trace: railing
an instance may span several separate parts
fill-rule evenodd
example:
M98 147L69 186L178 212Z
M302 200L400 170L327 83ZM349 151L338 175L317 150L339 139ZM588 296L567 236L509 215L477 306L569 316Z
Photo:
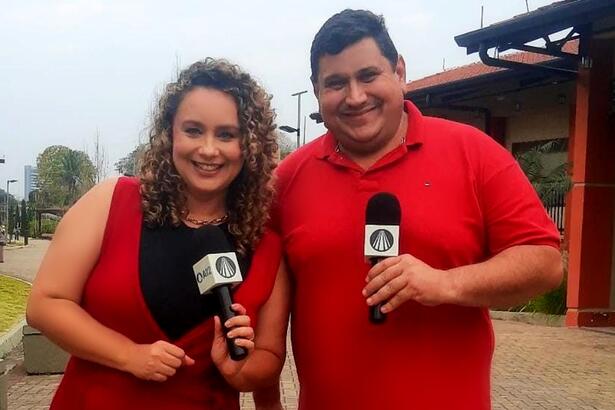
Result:
M547 200L543 200L547 212L552 219L555 223L559 231L563 234L564 230L565 222L565 200L566 192L556 192L551 194Z

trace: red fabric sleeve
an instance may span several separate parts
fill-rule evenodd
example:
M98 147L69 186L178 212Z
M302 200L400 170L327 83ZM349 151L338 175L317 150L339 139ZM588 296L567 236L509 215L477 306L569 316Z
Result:
M266 230L261 240L255 249L247 278L237 291L234 299L245 307L252 322L252 327L256 327L256 321L259 311L262 306L268 299L272 291L275 281L281 258L281 242L279 236L274 232L270 230Z
M481 142L481 162L482 168L479 172L478 193L487 231L489 254L494 255L507 248L518 245L547 245L559 249L560 235L533 187L516 161L509 152L486 136Z

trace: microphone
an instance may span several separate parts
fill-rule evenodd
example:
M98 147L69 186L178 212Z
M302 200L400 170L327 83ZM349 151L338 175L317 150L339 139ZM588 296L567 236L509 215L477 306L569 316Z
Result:
M393 194L382 192L373 195L369 200L366 207L364 250L364 254L372 266L373 266L385 258L399 255L399 227L401 219L401 211L399 201ZM383 302L370 307L369 316L370 321L376 324L383 323L387 316L380 310L383 304Z
M201 294L213 293L217 297L220 310L221 323L225 334L230 356L235 361L241 360L247 356L247 350L235 344L232 338L228 338L227 334L228 330L224 325L226 321L236 315L231 306L233 302L230 290L231 285L242 282L242 277L234 248L228 241L222 229L214 225L206 225L194 231L195 246L206 255L193 265L194 274Z

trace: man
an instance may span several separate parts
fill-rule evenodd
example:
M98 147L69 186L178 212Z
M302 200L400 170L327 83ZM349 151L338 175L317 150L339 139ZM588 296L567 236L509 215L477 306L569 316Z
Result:
M292 288L292 342L300 385L300 409L490 409L490 370L494 340L487 307L517 305L560 284L562 274L558 233L526 178L510 154L478 129L441 119L424 117L410 101L404 101L405 67L386 30L383 19L367 11L346 10L330 18L315 36L311 49L312 83L328 133L289 156L280 166L277 205L272 222L283 238ZM377 192L391 192L401 203L400 256L386 259L372 267L363 258L365 210L368 200ZM382 302L387 321L377 326L368 321L368 306Z

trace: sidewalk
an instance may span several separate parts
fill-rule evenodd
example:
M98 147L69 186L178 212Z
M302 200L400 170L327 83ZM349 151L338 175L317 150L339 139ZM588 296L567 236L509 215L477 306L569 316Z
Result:
M507 321L494 321L497 343L493 369L492 397L494 410L541 409L581 410L588 409L611 410L615 407L615 334L598 331L537 326ZM22 354L18 347L9 357L19 364L9 376L9 410L46 409L61 376L26 376L20 364ZM290 353L281 380L283 403L288 410L297 409L298 383L292 355ZM242 399L242 409L253 409L253 402L247 394Z
M49 245L50 241L37 239L29 239L29 246L21 248L5 248L4 253L4 263L0 263L0 273L27 281L31 283L34 279L38 270L41 260Z
M492 401L494 410L541 409L583 410L588 409L615 410L615 329L575 329L535 326L517 322L495 320L494 325L496 336L496 349L493 365ZM61 376L27 376L22 366L23 358L22 348L20 344L8 357L10 365L15 365L8 378L9 393L8 402L10 410L47 409ZM31 246L21 249L9 250L4 256L8 263L0 264L0 272L29 281L33 280L40 262L49 242L33 240ZM287 410L297 409L298 382L291 350L281 379L283 404ZM242 409L254 409L250 395L242 395Z

